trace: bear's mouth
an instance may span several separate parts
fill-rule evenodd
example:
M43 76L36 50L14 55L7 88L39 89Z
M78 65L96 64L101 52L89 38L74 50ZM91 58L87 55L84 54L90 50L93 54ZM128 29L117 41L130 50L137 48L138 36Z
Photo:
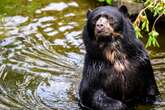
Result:
M107 42L111 42L113 40L121 39L122 38L122 34L115 32L111 32L107 33L103 32L97 32L99 33L95 33L95 36L97 41Z
M96 28L95 32L95 36L98 37L108 36L112 36L113 32L106 31L102 30L97 30Z

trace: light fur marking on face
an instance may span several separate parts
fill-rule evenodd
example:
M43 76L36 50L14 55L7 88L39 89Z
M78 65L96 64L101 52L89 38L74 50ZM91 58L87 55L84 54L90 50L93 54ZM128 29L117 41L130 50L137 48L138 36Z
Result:
M100 17L96 23L96 25L100 24L104 25L103 26L102 30L99 31L102 31L98 33L98 31L96 27L95 29L95 35L100 36L100 35L103 36L107 36L114 32L114 30L110 24L109 23L108 19L104 17Z

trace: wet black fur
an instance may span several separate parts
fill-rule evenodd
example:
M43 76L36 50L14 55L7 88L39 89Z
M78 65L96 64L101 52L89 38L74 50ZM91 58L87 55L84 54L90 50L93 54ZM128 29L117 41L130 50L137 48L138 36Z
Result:
M132 25L128 18L125 16L127 13L121 9L120 10L116 8L108 6L99 7L93 11L88 13L87 18L88 20L83 32L83 39L86 49L85 61L83 71L82 79L80 85L79 93L81 104L94 110L124 110L128 109L129 105L140 103L148 103L152 104L156 101L156 97L160 95L155 81L153 72L151 64L148 55L141 42L136 38L134 30ZM94 34L94 26L98 16L103 13L110 15L109 14L115 18L115 23L114 28L116 32L120 33L120 37L113 39L110 37L103 37L103 39L97 40ZM124 59L120 58L120 53L127 55L126 59L130 62L130 66L120 73L115 70L112 63L106 59L104 53L107 48L111 48L113 46L119 51L119 58L117 58L121 63ZM112 45L114 42L118 42L117 46ZM104 45L101 48L100 45Z

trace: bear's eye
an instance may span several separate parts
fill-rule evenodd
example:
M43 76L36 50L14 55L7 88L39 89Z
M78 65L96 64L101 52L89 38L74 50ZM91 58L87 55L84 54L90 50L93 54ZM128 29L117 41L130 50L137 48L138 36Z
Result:
M101 16L102 15L97 15L99 16L96 16L91 19L93 27L95 25L97 21Z
M113 25L114 21L113 17L110 15L105 14L100 17L102 17L106 18L109 22L110 25Z
M112 25L116 22L114 20L111 16L108 20L109 20L109 24Z
M102 17L104 17L108 19L110 17L106 14L102 15Z
M102 15L99 15L97 16L92 19L93 21L97 21L101 16Z
M114 20L113 26L115 31L120 32L118 31L122 31L122 23L118 23L120 22L116 20L115 22Z

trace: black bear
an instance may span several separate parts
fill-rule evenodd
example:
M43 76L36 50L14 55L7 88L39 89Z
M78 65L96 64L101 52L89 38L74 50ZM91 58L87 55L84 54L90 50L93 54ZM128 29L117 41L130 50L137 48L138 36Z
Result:
M79 94L80 98L80 102L82 106L95 110L127 110L132 103L136 103L151 104L155 102L158 98L160 94L157 87L149 57L143 45L136 37L132 24L129 20L127 16L128 12L125 6L120 7L119 9L114 7L108 6L97 7L95 10L87 12L87 22L83 32L83 41L85 45L86 52L84 65L82 79L80 83Z

